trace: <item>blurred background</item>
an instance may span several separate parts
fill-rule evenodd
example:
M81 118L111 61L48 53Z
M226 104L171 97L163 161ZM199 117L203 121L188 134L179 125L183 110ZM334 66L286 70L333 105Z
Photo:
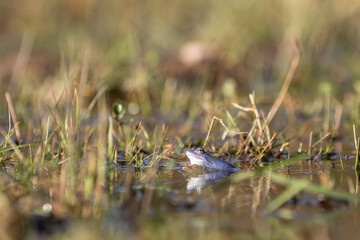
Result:
M2 1L0 5L0 96L8 91L16 103L18 111L28 112L30 106L37 106L44 101L48 104L61 96L64 89L78 88L82 98L81 105L86 106L102 88L110 105L116 102L124 104L130 113L147 115L156 112L188 112L194 104L203 106L208 103L214 107L218 101L225 109L233 102L248 104L248 94L255 91L257 103L271 106L282 85L294 54L294 46L297 41L302 53L300 63L290 87L285 103L287 119L300 117L288 111L299 110L305 116L323 115L325 110L332 112L340 109L344 115L343 119L349 123L358 123L360 104L360 57L359 41L360 1L348 1L276 0L271 2L253 1L180 0L168 1L146 1L48 0L24 1L14 0L10 2ZM1 96L1 107L6 105L5 98ZM2 107L0 111L6 115L6 108Z
M232 231L242 234L249 224L248 238L269 239L268 233L274 230L272 237L288 236L309 239L330 239L326 232L341 236L357 234L357 213L347 206L338 210L345 217L333 222L336 213L321 209L324 218L300 218L288 225L290 218L277 219L261 214L249 217L249 211L266 204L285 189L303 191L304 183L270 188L270 177L253 175L249 183L230 185L229 192L221 191L217 198L212 190L208 191L210 203L201 216L203 198L185 198L176 188L184 188L189 177L181 170L189 161L183 152L190 146L201 146L208 140L206 147L218 156L252 165L252 157L262 156L272 141L269 137L274 136L274 149L280 147L287 157L293 152L307 151L315 157L291 170L315 184L320 183L324 189L344 189L352 194L358 193L358 160L355 156L356 130L353 126L360 123L360 1L280 0L267 1L235 0L116 0L14 0L0 2L0 132L2 140L0 146L0 211L4 217L0 219L0 240L9 235L23 240L25 219L32 223L60 225L61 230L72 217L96 219L84 228L74 225L74 239L99 239L107 234L119 236L117 231L133 231L132 225L143 227L138 239L163 236L177 239L195 236L187 227L193 224L203 235L203 239L231 237L245 239L239 235L227 235ZM269 125L266 117L283 85L298 48L301 53L300 61L279 109ZM234 133L247 132L252 144L250 158L247 150L250 144ZM207 134L213 116L219 117L224 125L217 123L207 139ZM298 235L295 230L308 222L311 234ZM233 103L257 110L246 112L238 110ZM339 162L317 161L334 156L341 161L342 172ZM241 165L241 171L252 172L255 167ZM35 215L49 208L47 217ZM110 225L111 231L98 230L105 225ZM200 211L193 214L192 207L199 205ZM348 154L354 158L343 157L346 171L340 154ZM283 168L284 177L291 168ZM234 211L234 206L240 207L242 212ZM219 226L226 235L217 232ZM229 225L222 225L224 218ZM315 208L309 208L312 215ZM322 229L318 223L325 223Z

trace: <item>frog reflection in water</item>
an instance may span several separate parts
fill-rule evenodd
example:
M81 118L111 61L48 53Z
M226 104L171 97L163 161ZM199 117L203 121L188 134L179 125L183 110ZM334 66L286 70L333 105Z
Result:
M228 172L235 172L239 170L239 168L232 164L220 158L218 158L205 151L203 148L199 147L187 151L186 154L189 159L190 159L191 165L198 165L203 167L207 170L216 170Z
M220 158L217 158L204 150L203 148L200 147L191 149L186 152L187 157L190 159L191 165L198 165L204 168L206 172L198 175L199 176L189 178L187 185L187 190L190 191L194 190L201 191L202 188L209 184L214 184L216 181L226 177L239 170L239 168L228 162Z

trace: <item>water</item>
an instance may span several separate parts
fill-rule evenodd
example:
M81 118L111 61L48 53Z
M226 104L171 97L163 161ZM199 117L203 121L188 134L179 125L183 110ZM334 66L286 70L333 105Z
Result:
M266 209L272 201L289 188L288 186L278 183L272 179L271 175L259 174L240 182L233 182L229 180L235 175L228 176L220 172L204 172L198 168L187 169L187 161L179 161L172 170L159 170L156 174L155 181L147 181L140 177L132 183L132 190L137 198L140 215L145 212L153 219L161 218L166 220L170 236L186 232L185 236L200 238L211 235L216 238L217 234L231 238L251 239L255 238L326 239L350 238L359 234L358 222L359 214L357 202L339 199L305 191L300 191L289 199L280 207L274 211L268 213ZM318 162L307 160L303 160L290 166L285 165L273 171L273 174L280 173L288 179L305 179L313 185L318 185L324 188L358 195L358 182L354 169L353 171L354 159L343 160L344 170L343 170L339 159L330 161L322 160ZM241 169L234 175L254 172L257 168L247 163L241 163ZM115 218L119 221L118 216L127 207L114 204L119 214L110 214L110 222ZM139 220L135 217L133 232L129 231L128 234L136 234ZM119 222L128 222L128 218L122 218ZM145 177L149 169L142 169ZM144 204L144 198L148 200L148 205ZM119 192L124 193L122 188L118 188ZM148 196L151 191L152 197Z

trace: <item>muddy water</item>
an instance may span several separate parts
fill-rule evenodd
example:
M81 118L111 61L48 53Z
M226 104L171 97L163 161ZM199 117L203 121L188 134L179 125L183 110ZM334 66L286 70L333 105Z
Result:
M156 174L155 181L147 181L145 177L136 179L132 184L133 193L138 199L139 215L145 208L151 219L160 216L166 223L168 234L177 234L187 232L184 236L206 238L210 235L233 238L250 239L256 238L287 239L347 239L360 234L360 228L357 227L360 222L359 210L356 202L327 197L321 194L311 193L302 190L290 198L278 209L269 213L265 211L267 206L289 187L273 181L270 175L259 174L240 182L232 182L228 180L233 176L228 176L220 172L204 172L192 169L184 171L183 167L188 164L186 160L176 162L171 169L160 169ZM322 160L318 162L303 160L290 166L283 166L273 172L280 173L290 179L305 179L316 185L356 195L358 191L358 183L354 168L354 158L343 159L342 165L339 159L333 160ZM129 216L119 217L127 206L114 204L116 211L110 214L109 220L113 222L114 218L118 221L117 228L121 222L128 224L122 229L130 234L136 232L138 219L134 216L134 225L129 226ZM242 174L257 171L253 166L241 163L241 170L234 174ZM148 197L150 185L152 189L150 201ZM148 202L148 207L144 207L144 197ZM118 191L124 194L124 188L120 187ZM167 168L164 162L162 168ZM143 169L144 173L150 169ZM133 228L133 232L128 230Z

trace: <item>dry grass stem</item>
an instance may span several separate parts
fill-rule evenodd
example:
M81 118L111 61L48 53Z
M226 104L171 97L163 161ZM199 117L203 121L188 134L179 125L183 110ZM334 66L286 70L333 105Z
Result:
M33 46L35 36L27 31L25 31L22 40L18 55L14 66L13 71L11 78L11 84L9 87L10 90L14 83L14 82L18 81L19 76L23 73L26 68L28 64Z
M312 139L313 131L311 131L309 135L309 140L308 153L310 156L311 152L312 144Z
M0 128L0 134L5 138L3 139L7 140L10 145L13 149L15 153L21 162L22 161L23 161L25 157L24 156L20 150L19 150L17 146L14 142L5 131Z
M222 119L223 118L221 118L214 116L213 117L211 121L207 135L204 142L203 147L205 148L206 145L208 141L210 134L211 131L215 120L216 120L224 127L227 132L234 134L239 135L247 133L248 132L241 132L231 131L231 130L227 128Z
M255 160L254 162L257 163L257 162L262 155L267 149L269 146L273 141L277 135L277 133L275 133L271 139L267 144L265 147L258 156Z
M7 92L6 91L5 95L7 102L12 118L14 126L17 139L19 144L21 144L21 136L20 131L18 125L18 123L15 110L9 93Z
M322 137L311 147L314 147L320 143L322 143L324 139L325 140L329 135L330 137L331 133L326 133L328 134L324 134L326 135Z
M357 140L356 127L354 123L353 125L353 129L354 143L356 151L358 151L358 144Z
M292 61L288 72L286 76L285 80L278 96L270 110L267 117L267 122L270 123L273 118L278 110L286 95L289 87L299 63L301 55L300 50L298 44L295 44L295 54Z

